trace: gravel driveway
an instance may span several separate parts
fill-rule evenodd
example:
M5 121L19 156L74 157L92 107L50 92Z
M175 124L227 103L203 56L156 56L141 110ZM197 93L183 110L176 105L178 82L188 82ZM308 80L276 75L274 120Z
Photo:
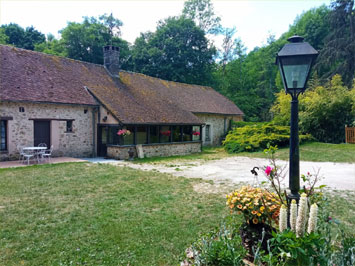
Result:
M269 164L268 160L264 159L243 157L229 157L224 159L207 161L198 160L189 162L183 162L167 164L139 164L123 161L116 162L113 164L124 165L134 168L144 170L156 170L160 172L167 173L177 176L182 176L192 178L200 178L214 181L216 183L227 183L236 184L242 182L252 183L254 178L250 171L255 166L260 168ZM320 174L323 178L319 184L324 184L333 189L344 190L351 190L355 191L355 164L345 163L319 162L306 162L300 161L300 170L301 174L305 174L308 172L315 173L319 170ZM266 180L261 169L259 172L259 182ZM278 161L279 166L284 166L289 163L285 161ZM287 188L288 186L288 173L284 183Z

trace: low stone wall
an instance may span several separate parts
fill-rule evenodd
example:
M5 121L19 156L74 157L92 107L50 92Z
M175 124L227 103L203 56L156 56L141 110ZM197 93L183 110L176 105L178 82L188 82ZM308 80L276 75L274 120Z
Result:
M144 157L165 157L177 155L184 155L188 154L201 152L201 142L190 142L188 143L175 143L153 144L147 144L142 146L143 149ZM137 157L137 149L133 146L119 146L111 145L107 147L107 157L122 160L130 159L129 158L128 152L131 147L135 148L134 149L134 157Z

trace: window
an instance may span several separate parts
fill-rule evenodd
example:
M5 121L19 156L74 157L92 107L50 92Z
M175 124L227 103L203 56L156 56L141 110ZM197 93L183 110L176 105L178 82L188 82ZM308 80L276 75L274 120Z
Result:
M183 141L192 141L192 126L184 126L183 129Z
M25 111L24 107L19 107L19 112L25 112Z
M200 126L193 126L192 131L192 140L195 141L201 140L201 137Z
M0 150L3 151L7 150L7 121L5 120L0 120Z
M119 143L119 136L117 134L118 130L118 126L110 126L108 127L107 138L107 144L113 144L115 145Z
M207 142L211 141L210 134L210 125L206 125L205 130L205 141Z
M159 126L150 126L150 143L159 143Z
M172 128L173 136L172 141L175 142L181 142L182 140L181 136L183 135L181 135L182 131L181 133L182 127L180 126L173 126Z
M170 142L170 138L171 132L170 126L161 126L160 129L160 142L163 143Z
M69 132L73 132L73 121L72 120L68 120L67 122L66 120L66 132L68 133Z
M134 139L135 132L134 130L134 126L127 126L126 129L127 130L131 133L129 134L125 134L127 135L123 136L123 145L133 145L135 144Z
M137 133L136 131L137 137L137 144L146 144L147 142L147 127L145 126L138 126L137 129Z

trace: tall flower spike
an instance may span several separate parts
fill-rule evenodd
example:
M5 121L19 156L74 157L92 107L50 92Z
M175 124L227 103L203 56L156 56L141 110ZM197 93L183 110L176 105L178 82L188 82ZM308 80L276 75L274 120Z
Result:
M313 204L311 207L310 212L310 216L309 218L307 231L310 235L310 233L315 231L317 223L317 218L318 208L317 204Z
M279 228L280 232L282 232L287 229L287 209L285 205L282 205L280 211Z
M297 211L297 205L295 200L292 200L290 210L290 222L291 230L294 232L296 232L296 227Z
M301 196L300 202L299 203L299 207L298 214L296 222L296 236L299 237L303 236L303 235L305 231L305 223L307 208L307 196L304 192Z

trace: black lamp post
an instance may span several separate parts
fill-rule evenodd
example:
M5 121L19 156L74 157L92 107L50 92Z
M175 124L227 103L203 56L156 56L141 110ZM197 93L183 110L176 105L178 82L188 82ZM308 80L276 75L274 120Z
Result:
M318 52L308 43L303 41L304 38L299 36L292 36L287 40L291 43L286 44L277 54L276 63L279 67L280 72L286 94L290 94L292 98L291 105L291 121L290 138L289 181L289 187L291 192L288 196L290 200L295 199L298 201L300 197L299 192L300 187L299 154L298 116L298 96L305 91L306 85L310 74L311 68L318 54Z

